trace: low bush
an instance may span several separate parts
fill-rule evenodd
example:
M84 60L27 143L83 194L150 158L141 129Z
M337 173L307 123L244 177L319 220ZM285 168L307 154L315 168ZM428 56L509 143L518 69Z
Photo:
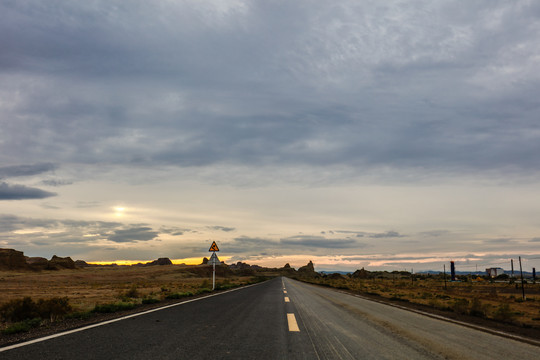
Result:
M27 319L23 321L14 323L7 327L6 329L2 330L2 333L6 335L14 334L24 332L26 332L33 328L39 327L41 325L41 321L43 321L39 318L35 318L31 319Z
M118 311L129 310L133 309L137 306L133 303L129 303L122 302L118 303L112 303L108 304L96 305L92 311L92 312L97 313L113 313Z
M29 297L25 297L22 299L18 299L12 300L4 304L0 308L0 315L4 321L19 322L29 319L38 318L39 316L39 312L36 303Z
M134 286L133 285L124 295L125 297L130 298L137 298L139 297L139 293L136 287Z
M202 288L197 290L196 294L201 294L208 293L212 292L212 289L208 288Z
M473 298L470 304L469 310L469 314L473 316L481 317L485 317L486 313L486 305L482 304L482 302L477 298Z
M509 304L505 303L499 306L493 314L493 318L500 321L507 322L511 322L515 316L510 307Z
M71 319L80 319L85 320L91 318L93 315L92 311L82 311L78 312L74 312L67 315L66 318Z
M180 298L193 296L195 295L191 292L184 292L182 293L173 293L166 296L166 299L180 299Z
M452 302L451 309L455 312L461 314L467 314L469 311L469 301L466 299L461 298L457 298Z
M59 298L57 297L46 300L40 299L37 304L40 316L44 319L48 317L51 321L51 322L63 317L67 314L73 310L71 306L67 297Z
M222 284L218 283L215 288L217 289L215 290L225 290L237 287L239 286L236 284Z
M29 297L23 297L25 298L12 300L0 306L0 316L3 320L11 322L20 322L31 319L37 318L55 320L61 318L73 310L67 297L61 298L57 297L49 299L40 299L36 302Z
M142 304L152 304L159 303L160 301L159 299L153 298L146 298L142 300Z

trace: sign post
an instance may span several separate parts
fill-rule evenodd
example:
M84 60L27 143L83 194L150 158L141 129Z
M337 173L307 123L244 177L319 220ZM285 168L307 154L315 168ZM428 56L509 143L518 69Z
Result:
M215 269L216 263L219 263L219 260L216 254L216 251L219 251L219 249L215 241L214 240L209 250L209 251L214 253L212 255L210 258L210 262L212 263L213 267L213 281L212 290L215 290Z

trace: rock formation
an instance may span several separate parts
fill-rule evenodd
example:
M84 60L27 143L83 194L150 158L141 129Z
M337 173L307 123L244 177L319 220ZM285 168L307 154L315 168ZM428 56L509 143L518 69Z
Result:
M171 260L168 258L158 258L158 259L151 262L145 264L145 266L163 265L171 265L173 264Z
M49 262L46 258L40 257L26 257L27 264L33 269L36 270L44 270L48 268L49 266Z
M23 252L12 249L0 249L0 270L24 270L29 269L29 265L27 264L26 259Z
M55 255L53 255L53 256L49 262L49 264L48 269L52 270L57 269L76 269L75 262L69 257L59 257Z
M314 266L312 262L313 261L308 261L310 262L306 265L299 268L298 271L300 273L315 273Z
M75 262L75 266L81 268L87 267L92 266L86 262L87 261L81 260L76 260Z
M360 279L366 279L370 277L369 272L363 268L362 269L356 270L351 276L351 278Z
M307 265L300 267L297 271L298 274L303 277L319 277L320 275L316 272L315 272L313 263L311 262L313 261L309 261L309 262Z

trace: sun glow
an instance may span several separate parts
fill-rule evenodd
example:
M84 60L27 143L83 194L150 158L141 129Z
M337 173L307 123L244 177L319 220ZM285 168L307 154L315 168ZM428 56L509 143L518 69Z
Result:
M120 217L124 215L126 208L124 207L118 206L113 208L115 212L115 216Z

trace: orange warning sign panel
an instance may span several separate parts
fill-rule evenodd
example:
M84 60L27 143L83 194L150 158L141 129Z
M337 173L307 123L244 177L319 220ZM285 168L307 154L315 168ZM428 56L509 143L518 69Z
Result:
M219 251L219 249L215 241L214 240L209 250L210 251Z

